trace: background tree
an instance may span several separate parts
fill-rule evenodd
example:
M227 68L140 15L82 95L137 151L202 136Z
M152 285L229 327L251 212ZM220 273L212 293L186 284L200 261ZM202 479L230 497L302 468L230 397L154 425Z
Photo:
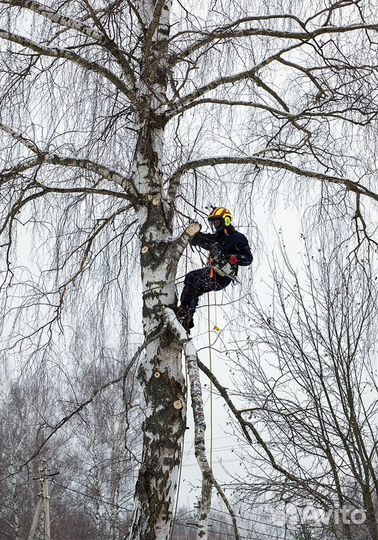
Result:
M63 365L61 330L69 341L70 311L80 317L96 307L107 339L123 340L125 325L124 290L132 269L141 268L144 352L137 376L144 394L143 455L135 493L135 511L130 537L168 539L185 423L185 407L175 409L173 403L185 403L185 387L181 369L181 343L163 321L163 308L175 301L175 280L178 262L194 229L178 232L179 222L211 192L220 198L229 196L233 178L241 181L239 196L249 217L253 185L269 186L299 193L311 180L319 183L314 196L335 200L341 195L354 205L354 194L378 199L372 183L374 167L368 145L369 127L376 115L375 33L377 26L374 2L299 3L285 2L206 2L199 8L197 2L183 4L169 0L116 0L107 4L99 0L54 0L47 5L33 0L2 0L1 100L2 159L1 163L3 280L4 348L17 354L18 361L46 362L53 349ZM15 239L21 235L23 239L33 238L32 251L25 257ZM115 338L113 328L123 329Z
M98 320L87 313L86 317L77 321L78 329L70 327L65 331L74 334L66 349L60 344L65 352L65 364L58 362L53 349L43 356L43 362L27 365L20 363L7 371L6 365L1 365L2 398L0 403L2 452L1 457L1 514L4 519L0 525L0 537L27 539L38 499L40 457L47 457L50 476L51 529L53 538L70 539L72 535L83 540L106 538L117 540L123 537L130 524L132 498L138 459L136 454L140 445L140 401L135 394L133 367L128 364L127 340L123 338L121 350L116 350L105 346L106 338ZM57 429L56 425L60 426L55 436L43 444L44 440ZM81 407L83 396L88 398L86 408ZM77 412L68 423L72 411ZM119 382L109 385L109 379Z
M236 361L244 382L243 387L244 405L240 406L241 425L252 424L262 437L262 445L251 452L252 472L246 462L245 477L253 477L253 482L240 479L241 498L247 501L261 497L274 503L286 502L300 508L313 507L328 514L328 524L315 523L313 531L309 522L306 534L346 539L377 538L377 437L375 428L378 412L375 358L376 350L376 317L377 295L375 271L372 260L375 251L369 245L352 254L347 244L336 247L335 239L327 243L323 237L318 245L306 245L305 271L294 271L287 257L284 269L275 271L274 294L269 308L254 304L249 336L237 353Z

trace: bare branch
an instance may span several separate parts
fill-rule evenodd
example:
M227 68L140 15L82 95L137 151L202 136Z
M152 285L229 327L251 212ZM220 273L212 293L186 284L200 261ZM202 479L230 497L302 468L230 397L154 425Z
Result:
M289 480L291 480L305 488L310 493L314 495L321 500L328 504L330 503L329 498L319 491L311 486L310 479L303 479L291 473L285 469L283 465L278 464L267 443L266 443L253 423L247 420L242 417L242 412L237 409L229 395L226 388L222 385L210 370L198 359L197 360L199 368L202 370L217 389L229 407L232 413L238 422L248 442L252 442L251 433L263 450L267 457L273 468L279 472Z
M201 227L198 223L194 222L189 225L178 238L175 239L171 245L171 256L174 261L178 262L182 255L189 241L199 232Z
M207 45L225 40L235 39L246 37L268 37L277 38L285 40L299 40L303 45L317 37L324 35L330 35L353 32L360 30L367 30L378 31L378 24L361 24L363 23L346 26L324 26L311 31L305 31L299 32L291 31L277 30L266 28L249 28L242 30L237 30L225 31L221 29L216 29L208 35L194 43L182 51L171 56L170 62L173 64L184 60L196 51Z
M24 145L26 148L39 156L43 153L42 152L33 141L25 137L21 134L16 132L13 128L2 123L0 123L0 129L9 135L10 137Z
M76 30L84 35L93 39L100 44L105 44L105 40L103 35L84 22L75 19L58 13L47 6L40 3L34 0L1 0L0 4L4 4L8 5L21 7L32 11L48 19L53 22L65 27Z
M19 35L0 29L0 38L17 44L30 49L43 56L58 58L71 61L89 71L101 75L112 83L118 90L124 94L137 109L139 109L141 105L135 93L111 70L95 62L88 60L74 52L67 49L46 46Z
M87 7L90 12L93 19L96 25L100 30L102 38L104 45L119 63L123 69L127 77L128 83L135 93L135 85L136 81L133 69L125 59L125 52L121 50L113 40L109 36L90 3L86 0L84 0Z
M51 432L43 441L32 456L24 463L20 466L20 470L31 462L34 458L38 456L49 440L68 422L75 416L81 412L86 406L93 402L96 396L108 388L122 381L123 382L127 376L128 373L146 347L154 341L159 338L162 332L161 328L157 333L152 333L149 338L145 340L143 344L139 347L123 373L114 379L96 388L88 399L82 402L72 411L51 428Z
M222 165L228 164L233 165L254 165L262 167L285 170L299 176L333 184L344 186L349 191L364 195L378 201L378 194L370 190L366 187L357 182L345 178L329 175L314 171L306 170L284 161L256 156L245 157L219 156L220 157L207 158L186 163L177 169L170 179L170 186L169 193L172 199L175 197L180 178L185 172L203 167Z
M0 184L4 184L18 175L22 172L45 164L69 167L70 168L77 168L93 172L107 180L116 183L124 189L130 199L136 204L138 195L133 185L131 180L125 177L103 165L87 159L81 159L70 157L65 157L54 154L43 154L39 157L35 158L30 158L21 162L10 169L4 170L0 176Z

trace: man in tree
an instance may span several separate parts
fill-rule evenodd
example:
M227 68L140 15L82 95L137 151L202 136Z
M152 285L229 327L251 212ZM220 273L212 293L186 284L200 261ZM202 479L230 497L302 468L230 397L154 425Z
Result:
M181 296L181 306L173 308L178 318L188 333L193 326L193 315L198 304L199 298L204 293L223 289L236 279L239 265L246 266L250 265L253 259L247 238L231 225L232 216L229 210L223 207L215 207L209 215L208 219L214 232L210 234L198 232L191 241L191 245L200 247L209 251L208 264L203 268L189 272L185 277L184 286Z

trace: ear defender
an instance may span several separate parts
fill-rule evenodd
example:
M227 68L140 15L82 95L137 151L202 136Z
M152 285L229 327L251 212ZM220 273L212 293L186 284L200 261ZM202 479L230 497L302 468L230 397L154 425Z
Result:
M231 223L231 218L227 216L224 218L225 226L228 227Z

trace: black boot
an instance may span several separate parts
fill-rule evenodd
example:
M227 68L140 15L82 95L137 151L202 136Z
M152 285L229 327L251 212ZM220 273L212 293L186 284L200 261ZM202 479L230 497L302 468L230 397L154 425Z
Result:
M176 317L180 323L184 328L188 334L189 336L190 332L190 329L194 327L193 318L193 311L189 309L184 307L185 306L170 305L169 307L173 310L176 316Z
M193 316L194 312L191 310L187 309L186 312L186 314L184 319L182 322L180 321L186 331L189 336L190 334L190 330L194 327Z

